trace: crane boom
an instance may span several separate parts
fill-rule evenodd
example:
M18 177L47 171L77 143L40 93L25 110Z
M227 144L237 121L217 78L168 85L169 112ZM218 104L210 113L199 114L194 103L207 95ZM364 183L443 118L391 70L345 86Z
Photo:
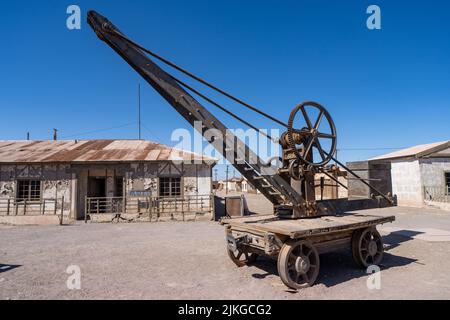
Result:
M162 97L212 144L249 182L274 204L275 210L279 209L280 213L287 208L301 208L307 206L305 199L292 187L290 181L276 172L269 170L264 170L268 165L241 140L229 131L227 127L204 107L192 96L169 74L163 70L155 63L138 47L130 41L107 19L94 11L89 11L88 16L88 22L99 38L107 44L115 51L159 93ZM204 134L211 129L218 130L224 139L218 139ZM201 126L196 125L196 122L201 122ZM233 150L229 149L231 145Z

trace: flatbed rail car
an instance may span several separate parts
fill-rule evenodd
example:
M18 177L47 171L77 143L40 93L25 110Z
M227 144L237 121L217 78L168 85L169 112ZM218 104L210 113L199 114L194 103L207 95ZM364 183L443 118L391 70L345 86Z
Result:
M394 221L394 216L385 217L362 214L345 214L338 216L325 216L306 219L284 219L271 215L259 215L228 219L222 219L221 223L226 226L227 251L232 261L239 267L255 262L258 256L263 255L276 259L279 276L285 285L291 288L298 289L310 286L315 282L319 274L320 264L319 255L345 248L351 248L353 258L358 265L363 268L381 263L383 253L383 244L382 239L375 226Z
M282 281L291 288L302 288L313 284L319 272L319 251L351 245L355 259L361 266L380 263L383 250L381 238L375 227L377 224L393 221L393 217L386 218L356 215L348 216L341 213L358 209L396 205L395 197L389 192L385 194L369 182L375 179L361 177L336 158L337 132L333 119L325 107L314 101L306 101L293 108L287 122L270 115L219 88L126 37L119 29L106 18L94 11L89 11L87 20L97 36L115 51L137 72L226 159L230 162L239 173L273 204L275 217L256 217L225 221L228 234L228 247L232 249L230 255L238 265L250 262L260 254L278 257L278 267ZM334 199L327 202L316 201L315 188L315 176L320 173L345 188L338 178L342 173L340 167L370 190L369 200L357 201ZM277 144L281 151L281 157L276 156L269 159L263 159L221 121L196 99L204 101ZM241 115L234 112L175 76L163 70L150 56L189 78L247 109L271 121L284 130L280 137L273 137Z

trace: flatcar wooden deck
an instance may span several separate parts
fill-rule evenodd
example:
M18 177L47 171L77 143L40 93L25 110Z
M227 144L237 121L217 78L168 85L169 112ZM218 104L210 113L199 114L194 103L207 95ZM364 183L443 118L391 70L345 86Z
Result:
M234 230L255 233L264 233L269 232L287 236L293 239L309 236L321 235L348 230L358 229L362 228L391 222L395 220L395 216L390 216L386 217L360 214L349 214L338 216L326 216L313 218L292 220L288 219L281 219L272 215L259 215L222 220L222 224L228 225Z

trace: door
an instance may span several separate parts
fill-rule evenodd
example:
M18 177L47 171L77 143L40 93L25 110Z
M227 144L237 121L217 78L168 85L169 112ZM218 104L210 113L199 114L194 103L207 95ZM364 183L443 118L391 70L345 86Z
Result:
M107 208L106 189L106 178L92 177L88 177L88 198L92 198L90 200L89 213L105 213Z

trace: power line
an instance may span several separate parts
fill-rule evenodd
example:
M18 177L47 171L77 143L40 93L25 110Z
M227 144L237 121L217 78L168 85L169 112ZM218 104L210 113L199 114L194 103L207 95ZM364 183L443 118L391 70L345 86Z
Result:
M288 127L287 124L266 113L236 97L215 86L201 78L196 76L190 72L178 66L172 62L142 46L133 41L117 31L113 30L114 34L118 36L122 39L126 41L137 48L159 60L165 64L175 69L206 86L232 100L253 111L275 122L284 127Z
M145 129L146 129L148 133L159 141L162 141L162 139L159 139L161 138L157 135L144 124L146 123L141 122L141 126Z
M141 139L141 87L139 82L138 87L138 127L139 135L138 133L139 139L140 141Z
M341 151L368 151L385 150L395 150L404 149L407 147L399 147L397 148L387 147L385 148L339 148L336 150Z
M211 99L205 95L204 95L197 90L175 77L169 74L168 75L168 76L177 82L188 90L197 95L206 101L210 103L226 113L242 123L248 126L263 135L267 137L268 139L273 140L273 138L263 131L237 115Z
M62 136L61 139L64 139L74 137L91 134L94 133L103 132L112 130L126 127L137 124L135 123L137 122L131 122L133 123L129 123L112 127L105 128L101 129L98 129L90 131L82 132L74 134L66 135L67 136Z
M225 184L226 188L225 193L228 194L228 188L229 172L229 165L227 165L226 168L226 177Z

